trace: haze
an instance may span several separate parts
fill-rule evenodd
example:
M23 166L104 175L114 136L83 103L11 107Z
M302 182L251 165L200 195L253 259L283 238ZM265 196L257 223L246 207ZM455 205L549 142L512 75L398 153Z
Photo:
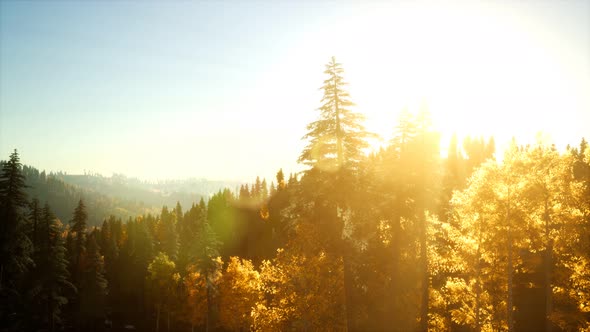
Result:
M7 157L15 147L21 152L23 162L52 171L121 173L146 179L196 177L251 180L257 175L271 178L281 166L288 172L299 170L296 159L305 143L300 140L319 106L324 64L335 54L343 65L356 110L367 115L367 128L388 139L400 111L428 105L445 147L452 133L494 135L499 149L515 134L520 142L532 141L539 130L560 147L576 143L590 132L590 2L581 1L510 2L506 1L429 3L370 1L361 6L348 2L273 2L269 1L197 2L21 2L1 1L0 6L0 154Z

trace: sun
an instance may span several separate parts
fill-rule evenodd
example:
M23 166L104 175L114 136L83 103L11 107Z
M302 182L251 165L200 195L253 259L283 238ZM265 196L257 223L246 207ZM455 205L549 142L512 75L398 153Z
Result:
M494 137L500 149L514 137L519 141L525 143L534 139L538 131L552 132L553 136L564 136L565 132L557 130L555 111L566 106L575 107L571 94L558 83L568 80L555 57L545 50L532 31L516 18L496 9L445 4L445 6L416 6L370 9L327 28L323 32L337 36L331 39L319 31L317 38L321 41L309 44L314 51L330 51L340 55L339 60L344 64L352 98L357 103L357 110L366 115L368 129L380 135L383 139L370 142L372 148L377 149L389 140L400 112L404 109L414 112L425 104L432 116L434 128L441 134L441 146L446 147L452 135L456 134L460 139L469 136Z

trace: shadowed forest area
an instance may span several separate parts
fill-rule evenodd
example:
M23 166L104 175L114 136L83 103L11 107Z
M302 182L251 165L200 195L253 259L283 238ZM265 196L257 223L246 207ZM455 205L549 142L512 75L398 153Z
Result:
M542 142L523 146L515 142L499 156L493 137L453 138L445 154L440 152L440 135L433 128L427 108L402 112L397 122L391 124L393 139L384 147L372 150L367 142L375 136L364 128L362 114L356 112L345 82L342 66L333 58L327 63L317 119L307 125L306 146L298 157L307 170L294 175L278 170L275 178L241 185L238 192L228 188L186 206L164 206L159 213L149 213L123 218L105 207L102 226L91 226L86 199L64 203L58 209L69 209L70 220L56 219L54 207L32 195L26 177L34 176L37 186L56 180L22 165L16 149L0 166L0 331L428 331L590 331L590 149L584 138L561 151ZM140 211L146 207L133 205L125 211ZM20 151L26 161L27 151Z

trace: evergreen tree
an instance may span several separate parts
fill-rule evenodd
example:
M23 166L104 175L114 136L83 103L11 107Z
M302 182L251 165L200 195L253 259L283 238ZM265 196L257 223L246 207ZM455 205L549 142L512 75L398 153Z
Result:
M184 275L188 266L196 255L195 251L197 246L200 229L205 221L206 223L206 214L207 212L203 200L201 200L202 204L195 205L184 215L183 222L181 225L181 231L179 235L180 241L179 258L177 266L180 273Z
M24 210L29 206L25 192L25 178L22 173L22 167L18 154L15 149L7 162L3 163L0 175L0 322L0 326L8 326L16 323L14 314L21 302L21 285L25 274L34 264L32 259L33 249L31 241L27 235L27 222Z
M177 223L182 223L183 215L183 211L179 201L178 203L178 200L174 210L174 215L175 213Z
M261 200L262 196L262 184L259 177L257 175L252 191L252 195L256 202L258 202Z
M308 133L302 138L309 141L299 158L299 162L325 170L336 170L345 166L357 164L362 158L364 148L368 147L366 140L370 135L366 132L364 126L360 123L365 119L361 114L353 112L350 107L354 106L349 94L345 89L346 84L343 77L343 70L341 64L336 61L335 57L332 57L324 72L328 76L322 87L323 93L322 104L319 109L320 113L319 119L311 123L307 127Z
M62 308L68 301L66 295L68 291L76 291L74 286L69 279L68 263L62 233L61 224L55 216L46 202L42 212L42 225L39 225L39 253L36 260L37 264L35 271L36 276L39 280L37 292L43 321L52 332L62 323Z
M41 225L42 209L39 202L38 198L33 198L30 205L29 214L29 226L28 235L32 243L34 251L35 252L39 251L39 247L40 238L39 240L40 233L39 235Z
M178 260L179 239L179 235L177 231L177 220L176 213L171 213L166 206L164 206L161 213L160 218L156 226L157 234L156 232L156 237L158 241L158 250L165 253L168 257L174 261Z
M74 211L72 220L70 222L70 230L73 238L72 249L69 253L72 279L77 288L80 286L83 260L86 253L86 231L88 216L85 206L82 199L80 199L77 206Z
M80 315L84 326L95 328L99 323L102 323L100 319L104 317L106 301L106 296L108 291L107 286L107 281L104 276L104 263L103 258L100 254L100 249L96 240L98 231L94 231L88 236L86 244L86 254L83 263L82 278L79 289Z
M269 192L268 190L268 186L266 180L267 179L263 179L261 183L261 199L264 201L268 199Z
M282 168L277 172L276 176L277 182L277 191L279 191L285 188L286 184L284 174Z
M200 225L199 235L197 242L197 247L195 251L195 255L192 261L193 265L189 269L192 273L197 272L204 277L205 284L206 304L207 313L205 319L205 330L208 331L213 327L213 292L214 294L218 270L219 270L221 263L219 256L219 247L221 246L221 242L219 242L215 233L207 220Z

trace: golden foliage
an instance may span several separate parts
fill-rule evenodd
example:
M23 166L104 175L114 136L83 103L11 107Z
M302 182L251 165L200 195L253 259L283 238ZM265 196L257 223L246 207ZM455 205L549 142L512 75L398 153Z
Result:
M252 323L253 317L251 313L256 306L257 302L261 299L261 281L260 274L255 270L251 261L231 256L228 265L218 282L218 292L219 318L221 326L228 330L248 330Z
M204 324L206 319L207 313L206 279L204 275L192 268L184 279L184 284L187 294L186 306L188 319L192 325L197 326Z
M253 323L253 329L257 331L286 330L345 330L344 303L343 267L341 258L328 253L322 249L319 236L310 224L302 223L295 239L285 250L279 249L276 258L271 261L264 261L261 267L260 277L262 282L261 286L265 296L263 300L257 304L252 313Z
M184 286L187 294L186 301L186 315L189 321L193 326L197 326L205 324L208 314L211 309L213 300L212 291L218 284L221 277L221 268L223 263L220 257L213 258L208 271L203 271L196 265L189 265L187 273L184 279ZM209 299L212 303L208 303L208 289L209 291Z

